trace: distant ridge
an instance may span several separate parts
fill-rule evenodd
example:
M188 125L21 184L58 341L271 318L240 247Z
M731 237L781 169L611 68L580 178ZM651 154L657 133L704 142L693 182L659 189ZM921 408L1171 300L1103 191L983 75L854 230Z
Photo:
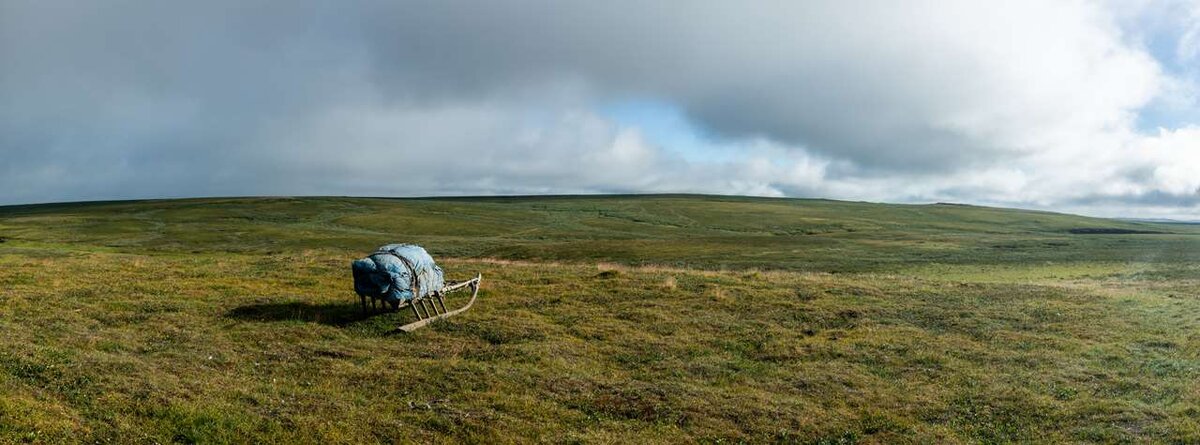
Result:
M1149 223L1168 224L1198 225L1200 225L1200 221L1196 220L1183 220L1164 218L1113 218L1113 219L1122 221L1131 222Z

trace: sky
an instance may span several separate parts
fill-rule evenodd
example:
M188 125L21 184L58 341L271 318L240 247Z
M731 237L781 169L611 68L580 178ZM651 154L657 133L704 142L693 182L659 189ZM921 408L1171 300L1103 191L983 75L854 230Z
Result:
M44 202L210 196L301 195L395 196L683 192L917 203L950 202L1052 210L1101 216L1200 219L1200 2L1195 0L1053 1L623 1L207 1L203 2L0 0L0 205Z

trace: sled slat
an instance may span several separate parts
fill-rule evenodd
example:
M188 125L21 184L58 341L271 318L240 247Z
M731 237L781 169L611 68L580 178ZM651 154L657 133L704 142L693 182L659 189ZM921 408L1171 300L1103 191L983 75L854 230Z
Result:
M423 319L418 319L417 321L399 327L398 330L405 332L411 332L422 327L426 326L434 321L453 316L468 310L473 304L477 298L481 280L481 273L473 279L463 282L450 285L443 288L442 293L454 291L469 287L473 290L471 298L466 305L461 308L438 315Z

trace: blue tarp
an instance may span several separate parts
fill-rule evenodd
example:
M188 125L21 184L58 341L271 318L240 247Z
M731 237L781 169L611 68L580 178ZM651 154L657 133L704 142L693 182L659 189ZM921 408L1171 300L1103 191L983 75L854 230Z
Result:
M409 244L390 244L381 247L374 253L365 258L351 262L356 292L360 295L383 300L394 305L411 300L415 297L423 297L441 289L444 284L443 270L434 263L433 258L420 246Z

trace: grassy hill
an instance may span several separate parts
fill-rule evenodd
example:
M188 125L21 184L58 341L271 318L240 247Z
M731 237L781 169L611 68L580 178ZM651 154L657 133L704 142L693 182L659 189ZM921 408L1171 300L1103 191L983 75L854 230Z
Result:
M699 196L599 196L431 199L305 198L199 199L0 207L0 442L226 443L231 442L643 442L926 443L1042 441L1061 442L1200 442L1200 279L1200 226L1096 219L1060 214L954 205L892 205L830 201ZM484 273L482 300L468 313L409 335L391 332L408 313L360 314L351 288L348 261L388 242L420 242L437 257L451 278Z
M148 253L274 253L310 249L330 249L361 253L391 239L425 244L437 256L650 264L708 268L754 268L838 272L888 269L918 263L1026 263L1032 261L1171 261L1200 259L1195 248L1200 226L1128 222L1050 213L954 205L895 205L816 200L670 195L666 196L537 197L429 199L279 198L251 199L207 199L0 207L0 234L21 246ZM1082 229L1148 232L1123 236L1071 232Z

